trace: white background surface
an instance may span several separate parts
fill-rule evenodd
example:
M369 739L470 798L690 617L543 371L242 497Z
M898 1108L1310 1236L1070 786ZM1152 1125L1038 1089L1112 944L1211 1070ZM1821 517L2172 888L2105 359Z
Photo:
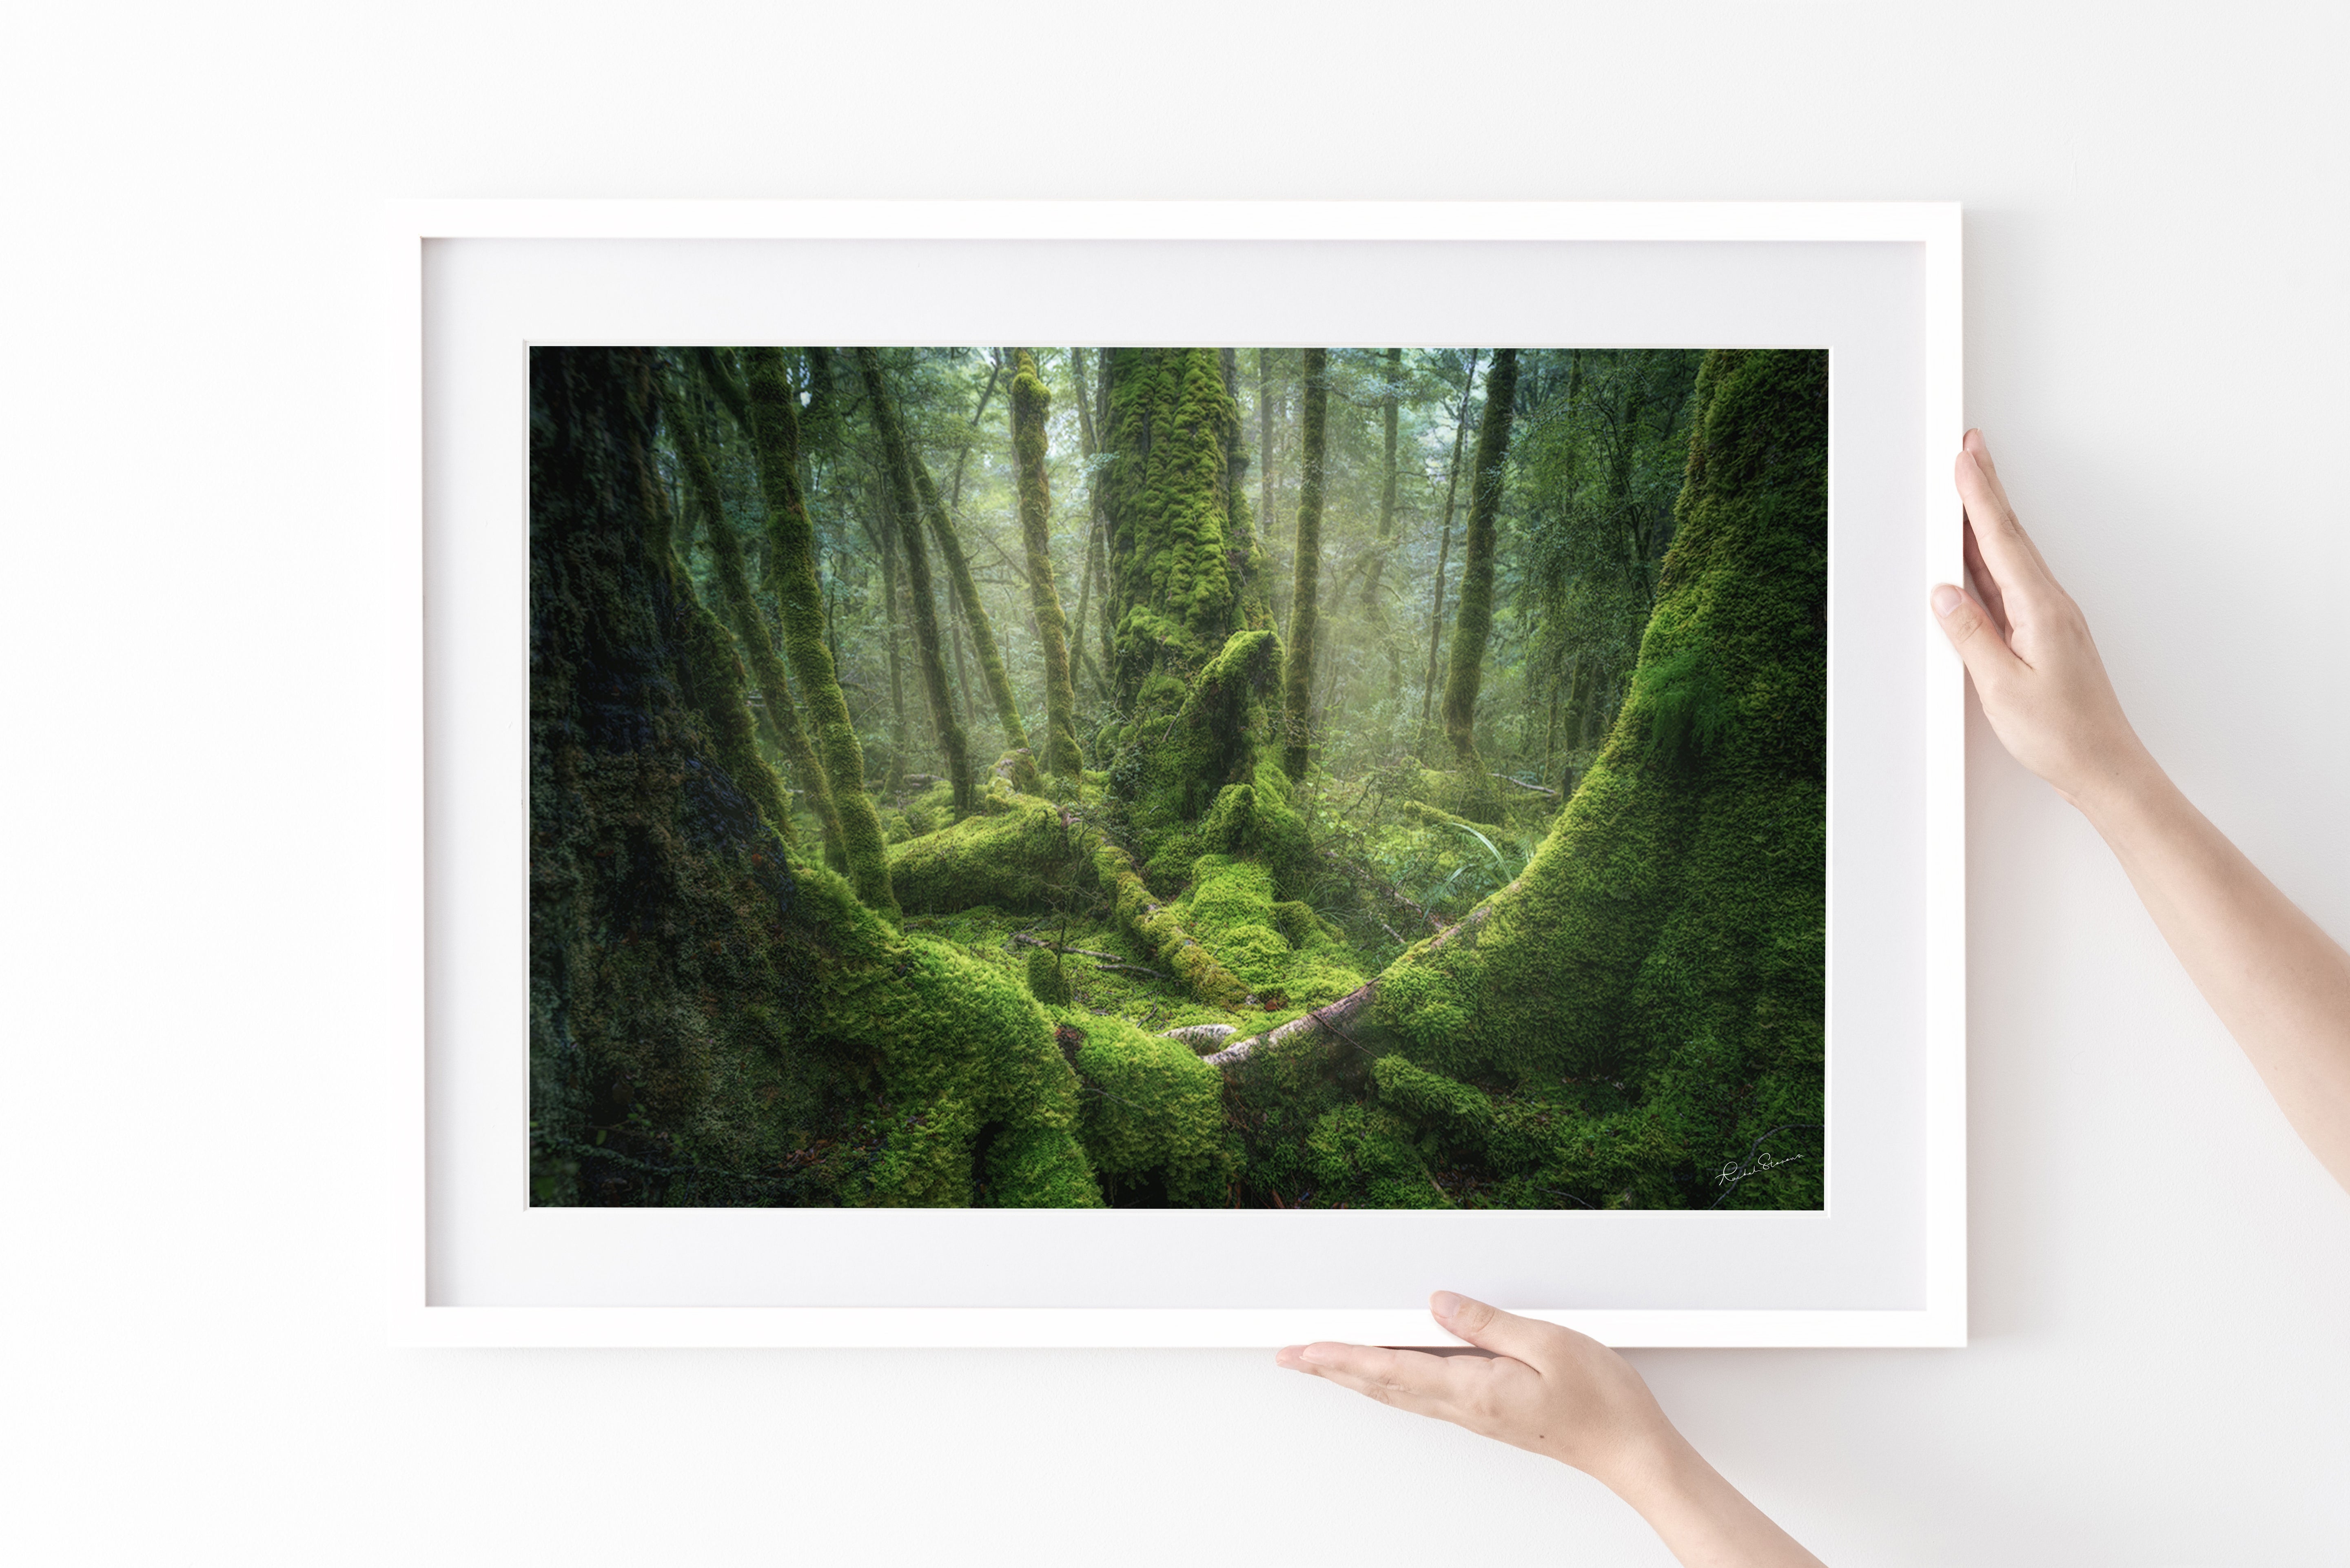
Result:
M1639 1521L1582 1478L1229 1353L396 1353L381 1347L374 1103L386 986L366 925L395 871L372 847L371 558L379 466L366 204L380 195L808 195L1955 198L1968 202L1970 400L2052 562L2085 603L2139 727L2194 796L2337 935L2350 931L2350 648L2345 629L2350 105L2338 88L2349 31L2330 6L1736 5L1284 7L1193 1L1159 11L1107 6L17 7L0 43L0 478L4 840L0 1525L10 1557L37 1563L1038 1562L1661 1563ZM2000 753L1977 720L1970 772L1972 1348L1941 1352L1648 1352L1637 1361L1698 1446L1833 1563L2338 1563L2350 1552L2350 1201L2302 1149L2167 954L2094 836Z

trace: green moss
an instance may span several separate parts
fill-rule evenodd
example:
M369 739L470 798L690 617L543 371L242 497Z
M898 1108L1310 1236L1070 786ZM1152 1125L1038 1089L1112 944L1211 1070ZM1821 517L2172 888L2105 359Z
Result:
M1055 806L1028 797L1014 797L1009 810L976 815L893 846L889 852L890 876L905 909L940 912L983 905L1035 909L1048 906L1091 871Z
M1087 1086L1080 1136L1095 1170L1114 1186L1136 1187L1162 1181L1166 1199L1176 1204L1221 1204L1239 1166L1238 1153L1223 1118L1223 1076L1179 1042L1151 1035L1121 1020L1086 1017L1066 1026L1084 1034L1076 1064Z
M1050 950L1040 948L1030 950L1025 964L1026 985L1031 995L1048 1007L1066 1007L1071 1000L1071 990L1059 956Z
M1190 861L1205 846L1196 826L1228 784L1262 784L1259 762L1274 751L1266 702L1277 689L1281 645L1269 630L1233 633L1192 682L1171 718L1137 722L1110 767L1112 792L1124 803L1127 826L1153 877L1173 884L1187 873ZM1275 768L1263 811L1286 802L1287 785ZM1261 806L1252 799L1246 808L1253 822ZM1228 826L1222 842L1233 841Z
M878 1204L964 1205L977 1200L1035 1202L1043 1192L1083 1193L1092 1179L1076 1139L1078 1085L1054 1036L1051 1020L1015 981L949 944L899 931L858 904L840 879L815 871L806 875L785 943L821 981L802 1020L806 1050L871 1057L878 1063L884 1104L892 1107L882 1142L844 1200Z
M1105 443L1112 456L1102 496L1110 532L1110 562L1119 614L1112 681L1128 706L1149 710L1135 699L1154 671L1191 668L1231 632L1235 593L1228 560L1229 478L1227 453L1238 410L1224 383L1220 354L1213 348L1128 348L1106 351L1105 369L1110 390L1110 418Z
M1383 1209L1441 1209L1452 1206L1415 1149L1408 1125L1378 1106L1344 1105L1318 1116L1305 1138L1305 1168L1315 1184L1310 1199L1315 1207L1365 1207Z

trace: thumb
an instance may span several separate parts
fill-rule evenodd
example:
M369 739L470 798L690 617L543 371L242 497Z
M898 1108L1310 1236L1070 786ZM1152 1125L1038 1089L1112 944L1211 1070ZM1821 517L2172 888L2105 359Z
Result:
M1933 588L1929 600L1939 625L1975 680L1979 691L2004 679L2022 665L1982 607L1972 597L1947 583Z
M1473 1345L1532 1364L1538 1364L1540 1344L1552 1330L1548 1325L1450 1292L1439 1291L1430 1297L1431 1314L1449 1331Z

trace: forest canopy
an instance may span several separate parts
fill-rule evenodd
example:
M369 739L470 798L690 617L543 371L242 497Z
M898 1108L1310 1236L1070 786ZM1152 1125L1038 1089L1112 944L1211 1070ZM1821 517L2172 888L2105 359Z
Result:
M535 1204L1812 1209L1823 1199L1827 358L1824 352L1521 348L805 348L534 349L530 362L531 1196Z

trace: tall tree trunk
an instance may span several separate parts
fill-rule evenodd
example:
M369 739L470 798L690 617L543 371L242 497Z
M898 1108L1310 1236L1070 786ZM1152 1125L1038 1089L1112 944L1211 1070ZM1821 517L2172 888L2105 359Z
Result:
M1237 418L1227 429L1225 499L1227 504L1228 563L1234 577L1237 606L1235 629L1268 629L1274 627L1266 586L1267 567L1259 529L1272 525L1268 514L1252 513L1245 480L1251 458ZM1226 348L1218 352L1227 395L1237 410L1241 389L1237 351Z
M1274 413L1272 349L1261 347L1257 351L1257 386L1258 430L1257 460L1260 493L1257 514L1271 527L1274 471L1273 448Z
M780 753L786 758L824 828L828 852L843 865L839 821L821 764L801 721L782 659L754 593L742 547L725 516L723 494L685 398L665 386L662 408L702 518L726 614L743 647L761 700L761 719Z
M1014 375L1008 400L1018 503L1032 607L1042 651L1048 729L1043 767L1066 785L1074 784L1083 763L1076 735L1074 687L1071 674L1066 624L1057 591L1049 550L1050 498L1045 428L1051 403L1030 349L1014 348Z
M1071 638L1071 647L1081 664L1087 659L1086 631L1091 600L1102 566L1100 504L1092 474L1098 450L1090 396L1087 389L1083 348L1073 347L1069 351L1074 401L1079 416L1080 451L1087 479L1087 510L1086 561L1081 583L1080 602Z
M880 520L870 531L881 560L885 635L887 644L891 717L889 771L892 782L906 771L910 760L906 708L904 701L897 534L887 523L886 484L877 475L872 515Z
M1446 732L1464 776L1463 798L1490 797L1493 792L1474 743L1473 722L1484 658L1491 633L1497 529L1513 418L1517 366L1515 348L1497 348L1486 381L1486 400L1473 462L1471 499L1466 530L1459 607L1442 711Z
M909 451L908 461L920 506L944 560L957 606L996 712L1006 750L1022 750L1030 744L993 627L951 518L920 456Z
M766 509L769 586L776 596L785 651L815 724L818 752L839 820L849 879L859 898L878 910L896 910L879 822L864 788L862 752L837 679L837 665L826 641L826 613L816 569L815 533L798 484L798 404L783 349L768 348L750 351L747 395L753 439Z
M1398 461L1401 360L1401 348L1390 348L1385 357L1386 385L1382 400L1384 446L1380 509L1376 543L1366 573L1363 605L1376 626L1384 627L1387 611L1380 592L1382 573L1394 532L1398 496Z
M1301 427L1301 477L1291 618L1284 674L1284 768L1293 781L1305 778L1311 750L1311 717L1317 619L1328 382L1326 348L1308 348L1304 351L1304 400Z
M903 555L909 597L916 640L917 661L957 815L968 814L976 805L966 734L955 711L937 618L937 605L922 537L921 510L909 446L876 348L859 348L856 355L880 443Z
M1420 718L1423 735L1430 723L1437 688L1444 619L1446 576L1458 481L1465 441L1467 412L1473 395L1478 351L1472 348L1459 411L1456 417L1456 440L1449 465L1445 504L1440 529L1440 540L1430 621L1430 644Z

